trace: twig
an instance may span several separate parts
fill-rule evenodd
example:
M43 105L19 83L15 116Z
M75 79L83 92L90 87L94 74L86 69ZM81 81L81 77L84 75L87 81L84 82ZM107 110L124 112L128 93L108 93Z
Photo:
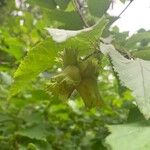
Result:
M80 9L81 6L80 5L78 0L73 0L73 1L78 13L79 13L81 19L85 26L85 27L89 27L89 26L86 21Z
M129 4L128 4L118 16L119 19L120 17L123 13L124 13L134 0L130 0Z

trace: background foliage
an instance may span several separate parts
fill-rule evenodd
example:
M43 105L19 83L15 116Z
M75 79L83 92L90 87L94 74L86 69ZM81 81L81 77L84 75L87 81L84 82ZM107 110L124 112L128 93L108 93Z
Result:
M107 15L107 11L111 4L111 0L89 0L85 1L61 0L8 0L0 0L0 150L80 150L84 149L93 150L105 150L109 149L118 150L122 149L137 150L150 150L149 134L150 130L149 123L150 109L149 82L149 68L150 52L149 47L150 35L150 31L140 30L135 34L129 37L128 32L121 33L117 27L110 28L111 24L119 18ZM98 89L105 104L100 108L87 108L84 103L78 92L74 91L68 100L63 100L46 89L46 85L51 79L63 69L60 59L61 52L68 48L78 50L80 59L82 59L94 56L99 62ZM123 4L126 1L122 0Z

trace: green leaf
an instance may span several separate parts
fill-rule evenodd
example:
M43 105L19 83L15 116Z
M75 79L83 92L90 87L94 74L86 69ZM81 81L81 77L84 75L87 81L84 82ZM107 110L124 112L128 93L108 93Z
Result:
M30 111L24 111L24 113L22 115L25 123L23 127L17 131L17 135L18 135L30 138L30 139L34 139L39 140L46 141L46 136L50 134L49 133L47 129L47 125L44 119L44 117L42 113L35 111L34 112Z
M28 127L24 129L20 129L16 134L22 136L28 137L28 138L44 141L46 141L46 136L48 136L48 132L45 128L44 124L40 124L38 125L34 125L30 127Z
M69 30L62 30L50 28L48 30L53 39L54 40L59 43L65 44L67 48L68 47L73 47L79 50L79 53L83 53L88 52L92 49L91 47L92 43L95 43L95 45L100 38L104 29L108 22L109 21L105 18L107 17L102 17L97 24L89 28L84 29L75 31ZM94 48L95 50L95 47Z
M119 78L126 87L133 91L133 95L135 96L137 104L140 110L144 115L146 119L149 119L150 117L150 77L149 79L150 73L150 62L140 59L131 60L127 59L124 57L117 51L115 49L112 45L109 45L101 44L101 50L104 54L106 52L111 58L115 70L118 74Z
M16 59L20 59L23 55L23 52L24 48L23 50L24 44L20 42L18 42L20 41L14 38L9 38L5 40L7 41L5 42L7 42L9 47L4 51L6 51L12 55L15 56Z
M61 9L66 9L68 5L71 0L41 0L43 1L39 0L34 1L36 0L28 0L29 3L33 5L39 5L41 7L51 9L56 9L57 4L60 8Z
M71 0L54 0L57 5L62 9L66 9L66 8Z
M139 122L133 123L121 125L116 125L108 126L109 130L111 133L106 139L105 143L108 149L115 150L149 150L150 148L150 137L149 139L150 131L150 121L143 121Z
M150 60L150 49L143 49L145 50L140 50L131 52L131 54L135 57L136 57L146 60Z
M59 46L50 38L48 39L44 39L46 40L38 44L29 51L27 55L24 59L19 66L19 67L15 73L14 78L15 76L14 80L15 80L10 90L10 95L14 95L20 91L25 87L27 86L29 82L30 82L37 76L42 72L48 68L52 68L55 63L55 58L57 55L58 49L59 51Z
M41 29L42 28L48 27L52 27L66 29L75 30L82 29L84 25L78 13L75 11L74 10L67 12L66 11L57 9L57 10L41 9L41 10L43 17L42 19L37 22L36 26Z
M92 28L87 32L80 33L80 34L75 37L73 37L61 43L57 43L50 38L38 44L30 50L25 58L21 63L19 66L19 67L15 73L14 77L15 77L14 82L11 88L10 92L10 96L17 94L20 91L25 87L27 86L29 82L30 82L37 76L42 72L47 69L53 67L53 66L55 63L55 57L57 56L57 52L64 49L65 48L76 48L82 53L88 52L91 49L91 41L88 41L90 40L94 40L92 42L93 42L99 39L101 35L104 28L108 21L107 20L104 16L97 25ZM90 39L88 40L87 40L88 38Z
M129 123L133 123L144 120L144 117L142 113L141 115L141 113L137 107L138 106L136 106L133 104L129 111L127 122Z
M146 32L140 32L136 34L133 35L129 38L128 39L126 42L125 47L129 49L134 50L132 49L137 47L137 43L142 42L142 40L148 40L149 42L150 38L150 32L148 31L144 31Z
M32 140L28 143L27 144L24 140L23 143L19 144L18 148L19 146L19 150L52 150L52 146L46 141L47 142L43 141L45 142L37 140L36 140Z
M56 4L54 0L35 0L37 1L33 0L28 0L28 3L34 5L38 5L38 6L50 9L55 9L56 8Z
M102 17L106 12L110 5L111 1L112 0L87 0L88 7L90 12L93 16Z
M13 121L14 118L8 114L1 112L0 113L0 123L6 122L9 121Z

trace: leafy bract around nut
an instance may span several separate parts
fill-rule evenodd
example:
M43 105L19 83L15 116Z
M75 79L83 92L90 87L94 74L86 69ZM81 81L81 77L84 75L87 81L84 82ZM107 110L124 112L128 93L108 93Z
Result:
M57 95L61 98L64 99L68 99L74 90L77 90L82 98L86 106L89 107L100 106L101 104L101 97L99 91L97 79L98 73L98 61L95 59L90 59L83 61L79 61L78 59L78 55L77 50L67 49L65 49L63 55L62 54L63 66L64 68L62 72L52 78L48 85L48 90L50 90L53 94Z
M53 94L57 95L63 99L68 99L74 90L76 85L77 86L80 82L81 80L80 71L78 67L78 63L77 58L78 60L78 54L77 50L67 49L65 49L62 55L63 67L64 68L62 72L52 78L50 82L48 84L48 90L50 90Z
M72 65L73 67L73 65L77 66L78 64L78 51L75 49L65 49L62 56L63 66L66 67L70 65Z
M80 83L76 88L80 95L84 101L84 102L87 107L100 106L102 103L102 99L99 92L98 84L97 80L98 74L98 62L97 60L92 58L93 59L90 59L80 64L81 77L82 79Z
M99 73L99 67L97 59L93 58L91 59L89 59L79 64L79 66L82 78L86 78L89 77L92 78L90 77L96 78L97 78L97 77Z
M67 66L61 73L57 75L52 78L50 83L48 83L48 90L49 90L54 93L52 94L58 95L63 99L68 99L74 90L76 85L77 86L80 82L81 80L80 73L79 69L75 66Z

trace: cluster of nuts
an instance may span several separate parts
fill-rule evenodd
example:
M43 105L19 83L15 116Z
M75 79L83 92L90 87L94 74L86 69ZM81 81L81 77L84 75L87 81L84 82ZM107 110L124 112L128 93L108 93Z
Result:
M77 50L67 49L65 49L62 55L63 69L63 71L53 77L48 85L48 90L50 90L53 94L58 95L59 95L60 98L67 99L70 97L74 90L77 90L84 102L87 107L91 107L100 106L102 102L102 100L99 91L97 79L99 73L98 70L98 62L97 60L93 58L89 58L89 59L83 61L78 59L78 54Z

